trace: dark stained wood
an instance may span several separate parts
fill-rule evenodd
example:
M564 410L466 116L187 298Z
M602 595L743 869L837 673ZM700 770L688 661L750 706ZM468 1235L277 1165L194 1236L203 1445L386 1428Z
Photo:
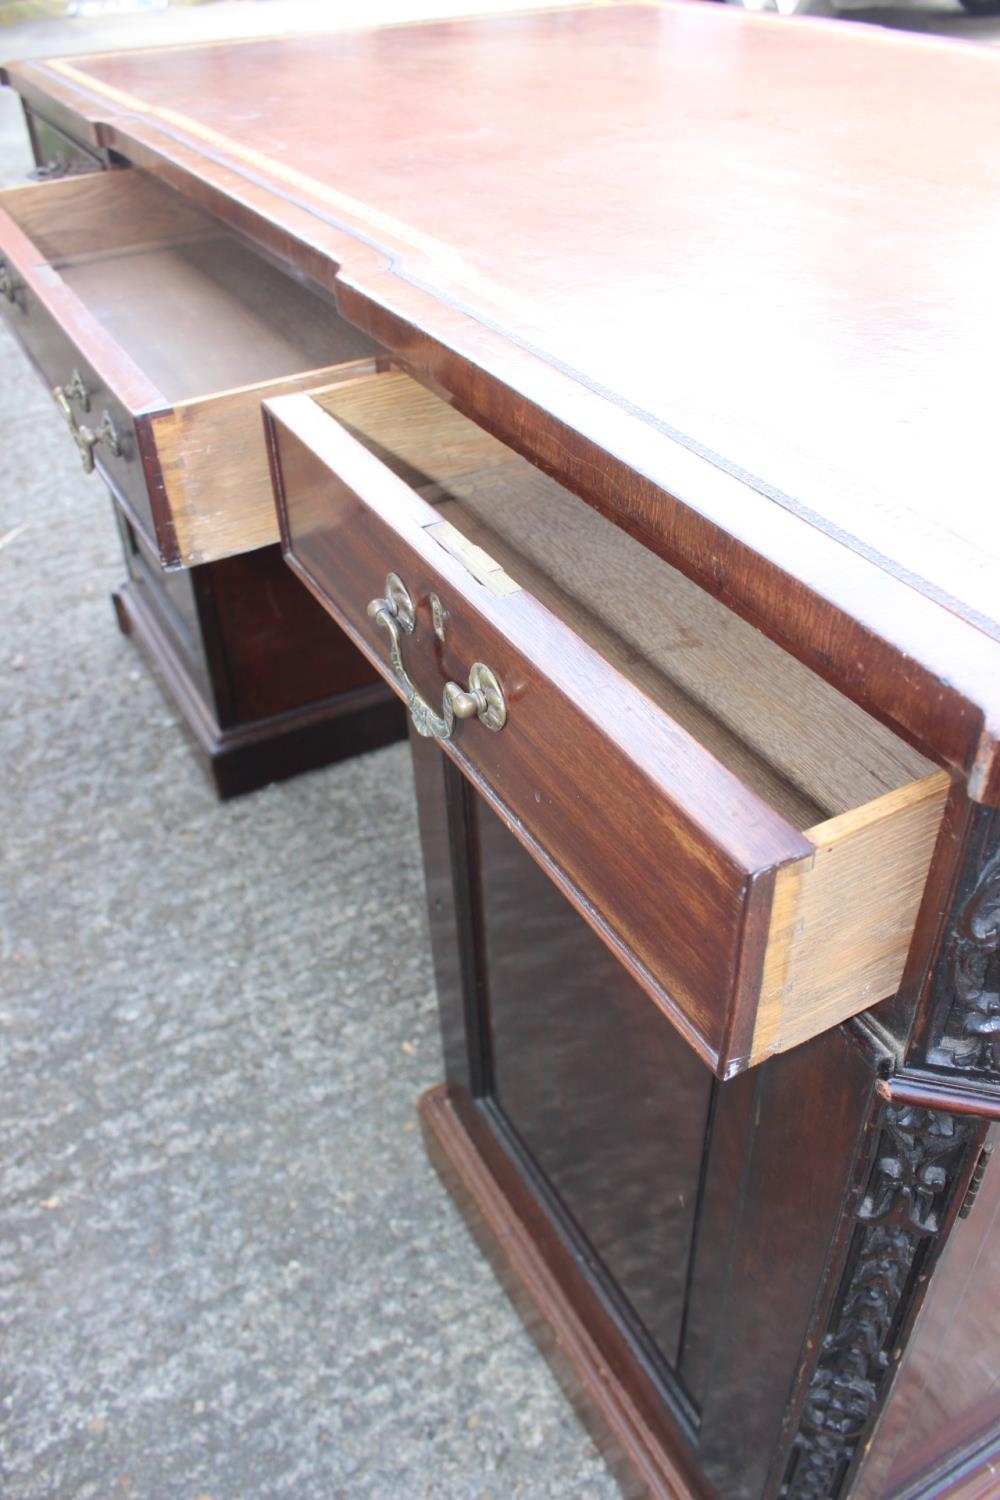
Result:
M480 802L476 809L486 1057L494 1099L667 1361L676 1368L700 1178L701 1151L712 1088L711 1073L657 1011L489 808Z
M945 1110L960 1115L972 1115L982 1119L1000 1120L1000 1087L955 1078L947 1079L925 1073L908 1073L896 1074L889 1085L892 1098L900 1102Z
M637 1444L634 1426L615 1424L622 1407L681 1426L667 1442L674 1461L695 1453L706 1482L733 1500L772 1495L793 1454L794 1423L825 1326L843 1317L839 1288L860 1240L854 1210L875 1169L872 1163L887 1092L881 1076L889 1060L859 1035L839 1029L743 1077L714 1085L653 1012L629 1011L629 989L562 901L436 745L412 737L450 1088L423 1101L431 1148L474 1226L517 1304L532 1297L551 1326L539 1338L584 1414L595 1402L604 1419L603 1439L623 1446L655 1494L662 1491L649 1478L651 1447ZM567 1305L585 1325L566 1336Z
M786 1500L822 1500L851 1493L879 1412L891 1390L900 1359L973 1180L977 1178L983 1129L975 1122L943 1112L887 1102L876 1112L863 1173L846 1208L845 1221L853 1230L844 1261L835 1261L836 1293L825 1314L814 1365L798 1400L790 1404L793 1437L781 1491Z
M113 596L120 626L136 643L182 722L220 797L231 797L394 741L405 733L405 713L355 648L286 567L277 546L183 572L164 572L120 510L118 516L130 578Z
M652 1494L687 1499L708 1494L694 1471L690 1412L664 1400L661 1382L650 1375L646 1347L594 1283L592 1248L581 1253L580 1234L551 1211L551 1194L541 1198L495 1105L495 1075L513 1063L497 1025L518 978L505 971L497 946L505 939L496 924L515 906L523 910L539 898L548 914L545 937L556 937L563 962L548 962L548 947L518 943L532 988L525 998L543 1008L594 978L595 1001L603 975L621 997L629 988L561 897L528 871L528 888L520 900L510 886L527 859L436 744L411 734L448 1084L423 1099L421 1113L431 1155L512 1299L629 1495ZM681 1140L660 1140L654 1127L644 1147L668 1183L699 1169L700 1141L683 1115L683 1100L673 1099ZM672 1110L669 1071L647 1080L666 1115ZM596 1220L581 1202L586 1230L606 1222L599 1181ZM681 1068L693 1082L701 1075L703 1095L710 1078L691 1056ZM554 1067L564 1066L562 1035L545 1054ZM662 1273L677 1299L677 1267L665 1262ZM618 1186L643 1180L619 1163ZM588 1092L583 1078L574 1109L586 1111ZM622 1079L609 1067L606 1082L611 1089ZM541 972L531 973L531 960L542 957Z
M378 683L263 719L220 728L203 701L191 691L191 682L171 649L173 644L145 599L129 582L113 595L120 626L136 642L172 704L179 710L183 725L220 798L227 799L358 754L365 753L401 738L406 729L398 705Z
M1000 1459L1000 1390L993 1358L1000 1192L992 1139L988 1137L957 1225L944 1248L895 1385L857 1480L857 1500L986 1500L996 1494ZM998 922L1000 833L996 812L958 801L937 880L930 886L924 966L919 970L906 1065L887 1082L893 1101L904 1107L941 1111L982 1131L982 1120L1000 1120L1000 1064L995 1043L1000 942Z
M978 1468L980 1483L994 1486L981 1492L988 1495L997 1494L997 1447L1000 1442L1000 1331L995 1290L1000 1269L1000 1176L995 1159L986 1165L982 1183L967 1218L960 1221L941 1259L868 1460L859 1477L856 1500L877 1500L902 1492L908 1496L922 1487L935 1495L966 1494ZM983 1449L992 1450L992 1474Z
M273 715L380 681L376 672L285 565L279 547L269 547L226 559L193 571L201 587L205 610L211 609L228 677L229 706L223 722L244 722ZM402 726L402 714L394 716Z
M501 1281L621 1483L624 1500L714 1500L713 1492L699 1477L684 1431L649 1391L634 1360L626 1375L616 1368L615 1332L607 1323L570 1249L544 1236L544 1228L534 1221L534 1207L517 1172L511 1171L474 1110L456 1091L443 1086L424 1095L419 1109L429 1154Z
M782 1432L801 1369L816 1351L823 1303L836 1293L838 1255L844 1256L852 1231L843 1214L871 1120L877 1074L877 1061L841 1027L763 1066L747 1079L717 1087L711 1130L706 1145L704 1200L699 1220L686 1332L680 1370L702 1412L702 1452L705 1471L725 1496L755 1496L772 1491L764 1485L770 1468L784 1468Z
M338 291L347 315L440 380L475 415L647 541L882 718L968 774L975 799L997 799L1000 639L985 523L990 456L985 398L995 305L990 190L999 177L995 138L998 60L988 52L861 31L789 28L715 7L629 6L414 27L362 33L9 67L15 86L77 110L105 141L213 206L226 197L230 219ZM227 122L247 90L272 102L236 140ZM350 114L331 167L323 109ZM456 80L447 109L428 78ZM935 509L942 494L952 496L946 528ZM509 231L495 233L498 201Z
M666 1440L669 1460L695 1453L705 1481L731 1500L816 1499L855 1492L843 1486L895 1363L972 1175L980 1131L943 1110L891 1100L890 1059L858 1028L837 1030L745 1076L715 1086L700 1173L701 1183L677 1372L695 1414L694 1425ZM637 1088L610 994L608 1019L617 1040L604 1036L602 1017L567 1032L558 1026L559 995L582 997L606 976L587 945L561 944L547 915L556 909L496 821L461 784L462 778L434 745L414 740L426 862L439 957L460 959L442 994L450 1074L470 1081L423 1101L430 1148L517 1305L530 1301L543 1316L529 1323L584 1415L598 1408L598 1439L627 1453L650 1493L660 1493L662 1450L637 1442L634 1424L620 1422L621 1410L656 1412L648 1359L610 1312L593 1251L577 1249L540 1183L539 1168L553 1172L552 1141L578 1139L579 1155L555 1156L555 1173L597 1174L574 1216L591 1242L607 1198L645 1193L645 1208L669 1235L675 1215L657 1196L657 1180L702 1157L697 1130L684 1148L672 1130L643 1130L640 1119L649 1100L689 1105L676 1066L656 1068L646 1087ZM607 1118L600 1101L632 1088L639 1098L621 1103L634 1148L613 1163L599 1152ZM986 1472L981 1442L961 1473ZM669 1259L673 1275L687 1262L688 1251L676 1245ZM660 1392L660 1420L677 1411L670 1396ZM668 1276L660 1287L660 1316L671 1305ZM519 1128L520 1146L503 1128L509 1112ZM625 1292L630 1266L618 1266L617 1288ZM560 1084L576 1073L577 1098ZM946 1490L913 1490L924 1500ZM956 1496L981 1493L963 1483ZM628 1248L641 1251L641 1230Z
M1000 816L993 810L968 807L947 901L943 903L935 960L924 987L919 1017L908 1060L916 1065L942 1071L950 1082L991 1087L1000 1084L1000 863Z
M125 599L136 597L135 614L144 616L152 612L158 622L160 633L170 640L169 654L177 661L176 670L189 679L194 697L209 706L214 721L225 715L226 679L224 663L216 652L208 648L203 627L201 606L205 595L200 572L196 570L166 570L161 567L156 553L117 496L113 495L113 512L121 540L128 581L123 586ZM121 607L116 604L122 625Z
M472 806L475 794L462 776L453 774L451 764L434 742L417 735L410 724L409 737L421 841L429 930L434 964L445 1083L469 1094L480 1091L480 1079L474 1068L472 1037L476 1037L476 1017L481 1009L482 966L477 962L478 920L478 855L475 842L476 827Z
M513 824L553 876L703 1055L721 1070L740 1061L741 1036L727 1056L721 1053L733 1011L727 999L740 984L739 961L746 923L766 921L768 872L774 864L809 851L801 836L626 684L526 592L498 598L476 583L466 569L425 534L424 525L437 519L432 509L317 411L337 451L335 471L301 440L302 422L275 415L271 424L276 480L289 560L373 663L385 670L384 634L366 616L367 603L383 593L389 568L401 574L420 606L421 625L407 645L413 677L426 683L464 680L473 661L487 662L506 686L510 719L499 735L472 721L446 744L447 751ZM442 648L433 631L426 599L440 592L454 623ZM662 867L666 884L651 890L643 871ZM588 819L567 817L566 790Z

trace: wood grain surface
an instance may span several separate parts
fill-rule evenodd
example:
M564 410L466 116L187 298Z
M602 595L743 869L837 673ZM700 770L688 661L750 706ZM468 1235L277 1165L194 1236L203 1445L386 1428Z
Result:
M525 590L499 597L483 587L423 529L437 521L437 513L307 398L287 397L267 405L288 559L374 664L389 678L386 635L365 615L368 601L384 593L387 571L398 571L418 604L420 625L406 645L408 668L437 708L446 679L464 682L473 660L490 664L504 684L510 719L499 735L474 720L445 746L538 856L588 920L714 1066L717 1062L732 991L738 984L744 924L765 921L767 870L811 848L805 838L631 686ZM431 592L439 593L449 617L444 644L436 641L428 603ZM648 870L659 868L692 918L683 922L663 890L649 881Z
M41 259L56 262L74 261L111 254L123 255L169 243L189 242L219 233L210 217L140 172L97 173L4 189L2 199L5 209L35 246Z
M931 763L661 559L402 371L345 381L314 399L459 529L541 599L729 766L803 829L930 773Z
M974 798L1000 797L1000 612L997 607L990 371L1000 326L997 288L1000 60L988 51L845 27L791 27L718 8L662 4L587 9L10 67L15 86L77 115L97 135L337 289L348 316L436 377L477 416L903 733L968 775ZM269 98L237 136L247 97Z
M797 788L767 759L769 685L766 667L743 656L741 704L732 670L723 673L732 721L758 724L757 744L749 746L671 678L674 619L657 608L670 589L669 566L651 558L662 580L613 575L610 586L579 590L569 568L554 587L544 563L561 555L547 540L564 532L555 486L518 459L503 457L485 470L439 478L434 455L445 472L484 459L465 419L399 371L344 382L316 399L290 396L267 403L283 536L291 563L399 692L383 631L365 615L368 602L382 594L389 571L403 578L416 610L416 629L404 638L408 672L435 708L448 680L464 684L473 660L495 671L508 701L508 724L496 735L474 721L457 727L446 748L657 1003L724 1076L805 1039L889 995L899 982L951 780L902 748L895 754L883 729L858 735L856 791L871 791L874 766L881 794L826 821L801 787L823 739L836 740L836 693L809 731ZM709 682L729 643L713 641L712 619L685 622L698 638L700 669ZM646 612L655 619L638 652L613 626L643 627ZM841 794L850 787L852 760L847 739L841 754ZM503 553L479 516L488 515L504 532ZM471 534L464 500L477 495ZM622 593L631 605L607 621ZM451 537L473 542L471 558ZM441 546L442 512L450 535Z
M182 401L152 419L151 425L159 456L162 484L172 519L178 556L185 565L234 556L278 541L278 523L270 483L260 415L260 403L271 396L308 389L320 381L326 386L339 378L337 365L216 394L206 398ZM374 360L352 360L338 369L345 375L376 368Z
M753 1059L790 1048L896 992L903 972L951 784L948 774L939 771L849 813L807 830L816 854L778 872L752 1054Z

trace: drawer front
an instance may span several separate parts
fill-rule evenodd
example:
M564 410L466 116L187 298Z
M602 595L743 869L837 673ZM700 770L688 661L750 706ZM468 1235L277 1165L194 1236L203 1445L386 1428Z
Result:
M0 192L0 309L52 391L86 469L99 468L120 504L164 565L197 565L277 543L278 532L259 414L262 397L334 382L344 369L374 369L372 342L341 319L333 306L284 274L179 196L136 171L94 173Z
M218 719L217 705L207 658L196 588L197 573L193 570L165 570L132 523L117 504L113 508L122 539L124 554L130 581L140 591L180 660L204 703Z
M0 316L31 358L53 395L53 418L66 424L66 440L76 444L84 470L98 469L125 511L157 551L156 533L133 412L119 393L121 385L133 387L140 401L153 393L125 369L120 382L114 381L114 359L106 349L107 342L56 277L34 263L30 247L13 224L0 211Z
M745 1066L776 867L809 852L808 842L525 590L519 589L477 550L463 550L434 510L307 397L267 402L274 476L288 559L432 734L447 727L446 682L466 691L476 662L490 669L502 694L506 721L496 730L497 713L456 719L442 745L692 1045L721 1073ZM413 629L392 640L382 605L390 572L403 582L414 609Z

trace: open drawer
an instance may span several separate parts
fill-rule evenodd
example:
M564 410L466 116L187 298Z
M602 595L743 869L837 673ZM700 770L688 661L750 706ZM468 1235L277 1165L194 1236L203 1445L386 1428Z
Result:
M719 1074L726 1077L806 1039L892 994L900 979L948 790L948 777L675 570L403 372L391 371L271 402L265 408L284 545L292 565L407 702L421 732L434 735L658 1004Z
M346 362L373 371L371 341L340 318L329 300L296 282L179 195L133 170L100 173L0 191L0 310L46 380L88 470L98 467L127 513L165 565L193 565L276 542L277 528L260 427L259 404L263 396L332 382Z

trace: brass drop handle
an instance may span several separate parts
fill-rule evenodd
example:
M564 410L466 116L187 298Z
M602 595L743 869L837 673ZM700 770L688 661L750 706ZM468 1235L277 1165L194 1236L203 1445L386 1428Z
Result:
M13 305L16 301L18 288L8 264L4 261L0 261L0 294Z
M71 164L67 156L58 152L54 157L36 165L28 174L31 179L37 181L51 180L69 175L71 168Z
M103 442L114 456L121 456L121 445L110 414L104 410L98 430L78 422L71 403L74 398L78 400L85 411L90 409L90 394L78 372L74 370L72 380L68 385L53 387L53 397L65 420L79 452L84 472L90 474L94 468L94 449Z
M394 676L407 704L417 733L426 738L450 739L456 720L476 717L489 730L497 732L505 726L507 715L504 695L494 673L482 663L475 662L470 669L467 689L452 681L445 682L443 693L442 713L437 714L420 692L406 670L402 657L403 636L414 633L416 618L412 599L398 574L390 573L386 577L385 596L370 601L366 613L389 634L389 654Z

